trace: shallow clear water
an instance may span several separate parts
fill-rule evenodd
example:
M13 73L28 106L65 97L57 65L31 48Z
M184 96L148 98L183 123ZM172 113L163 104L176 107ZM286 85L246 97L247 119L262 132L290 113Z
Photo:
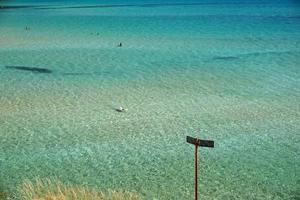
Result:
M188 5L124 6L92 8L59 8L68 4L76 6L83 3L42 2L45 9L29 8L0 10L0 19L0 190L12 194L23 180L38 177L57 177L63 181L101 189L121 189L138 192L147 199L192 199L194 194L194 148L185 142L186 135L215 140L215 149L200 149L200 198L209 199L299 199L300 132L300 19L299 4L283 2L277 3L233 3ZM48 69L50 73L33 72L27 67ZM127 113L119 113L114 110L120 106L129 108ZM11 1L6 4L32 4L28 1ZM124 43L122 48L116 47L119 42ZM27 25L31 30L24 30Z

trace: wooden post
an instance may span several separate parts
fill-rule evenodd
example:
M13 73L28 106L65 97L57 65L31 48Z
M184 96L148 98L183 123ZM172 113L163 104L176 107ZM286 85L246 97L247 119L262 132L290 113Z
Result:
M196 143L195 148L195 200L198 200L198 146Z
M203 140L195 138L194 138L187 136L186 141L191 144L195 145L195 200L198 200L198 146L205 147L215 148L214 147L214 141L210 140Z

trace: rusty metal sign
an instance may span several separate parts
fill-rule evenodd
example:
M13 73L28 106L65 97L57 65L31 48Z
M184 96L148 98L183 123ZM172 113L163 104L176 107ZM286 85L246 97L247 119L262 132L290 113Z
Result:
M188 136L187 135L187 139L186 137L187 142L195 145L203 147L207 147L214 148L214 141L212 140L203 140L195 138Z

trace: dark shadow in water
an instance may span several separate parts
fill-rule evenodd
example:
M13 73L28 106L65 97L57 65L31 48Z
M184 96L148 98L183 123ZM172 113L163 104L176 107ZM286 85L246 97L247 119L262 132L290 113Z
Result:
M212 59L217 60L228 60L229 61L239 59L239 57L235 56L216 56Z
M273 56L279 55L277 56L284 54L295 54L295 55L300 53L300 51L268 51L264 52L255 52L243 54L240 54L239 56L244 58L249 57L263 56L268 55L275 55Z
M86 8L104 8L123 7L154 7L173 6L186 6L205 5L219 5L219 3L148 3L144 4L114 4L90 5L85 5L79 6L81 5L75 6L68 6L50 7L41 7L35 9L67 9ZM233 3L225 3L228 4L235 4Z
M49 69L45 68L34 67L22 66L5 66L6 69L14 70L18 70L31 72L36 73L41 73L48 74L53 73L53 71ZM59 71L57 74L65 76L97 76L108 75L112 73L108 71L103 71L101 72L63 72L59 73Z
M201 2L181 3L155 3L127 4L112 4L90 5L66 6L62 6L56 7L58 6L46 7L35 8L38 9L58 9L77 8L104 8L123 7L153 7L172 6L187 6L206 5L238 5L236 4L243 5L248 5L255 4L255 2L251 2L246 1L248 2L238 2L240 3L232 2L227 2L223 3L215 2Z
M52 73L52 70L51 70L44 68L31 67L23 66L4 66L8 69L20 70L33 72L36 73Z
M300 19L300 15L291 15L293 16L289 16L286 18L295 19Z
M36 8L40 6L25 5L15 6L5 6L1 5L3 6L0 5L0 10L12 9L16 9L29 8Z

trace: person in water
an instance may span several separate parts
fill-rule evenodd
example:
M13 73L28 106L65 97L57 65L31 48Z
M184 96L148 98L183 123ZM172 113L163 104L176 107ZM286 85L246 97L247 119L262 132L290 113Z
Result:
M118 47L122 47L122 43L120 42L118 46Z
M120 107L115 110L119 112L124 112L128 111L128 109L121 107Z

